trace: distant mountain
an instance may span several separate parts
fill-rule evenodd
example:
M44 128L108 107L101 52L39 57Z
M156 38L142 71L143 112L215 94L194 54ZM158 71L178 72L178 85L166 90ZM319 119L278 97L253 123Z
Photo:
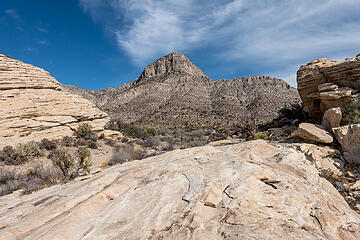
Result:
M247 120L255 120L259 123L268 121L278 116L278 110L300 102L298 92L283 80L265 76L259 76L243 78L214 80L208 77L186 57L182 53L174 52L163 57L146 67L140 76L134 81L119 87L96 91L89 91L80 89L73 86L65 86L69 91L79 94L93 102L97 107L106 112L112 117L127 122L136 122L142 124L175 124L189 122L200 124L215 122L237 123Z

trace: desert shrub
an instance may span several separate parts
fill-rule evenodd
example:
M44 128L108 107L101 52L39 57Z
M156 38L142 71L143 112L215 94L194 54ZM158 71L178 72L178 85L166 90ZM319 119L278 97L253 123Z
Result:
M102 132L98 138L100 140L101 140L105 139L105 134L103 133Z
M125 136L135 138L143 139L146 135L143 129L139 127L134 124L130 123L125 123L119 120L112 120L107 126L109 129L118 131L122 132Z
M121 164L125 162L130 161L131 159L129 152L125 151L115 151L112 156L108 163L109 167L110 166L121 163L119 164Z
M52 150L56 149L57 145L56 141L52 141L46 138L45 138L41 140L40 146L42 149L49 150L49 151Z
M17 153L15 149L11 146L5 146L1 152L0 150L0 161L3 162L8 165L17 165L21 163L22 163L21 159L19 158Z
M267 135L265 133L262 132L254 134L254 138L253 136L254 140L263 139L267 139Z
M59 149L51 151L48 157L50 159L54 165L59 167L63 174L65 178L70 178L74 177L73 174L73 170L76 164L74 159L66 150L62 149Z
M142 142L142 145L145 147L152 147L159 146L161 143L160 139L158 137L154 137L152 136L147 138Z
M91 154L89 150L85 147L79 147L77 153L78 151L79 163L79 168L81 168L88 172L89 172L89 168L92 164L91 159Z
M125 137L121 139L121 142L124 143L128 143L129 141L129 139Z
M97 144L94 140L89 139L87 140L86 141L86 146L92 149L97 149L97 147L98 149Z
M76 144L76 139L72 137L68 136L64 136L61 141L61 143L62 145L67 147L76 146L77 142Z
M109 146L113 146L112 147L116 146L116 143L113 139L109 138L104 138L105 144Z
M290 120L294 120L298 118L299 122L304 122L310 119L309 115L305 110L303 106L299 104L294 104L289 107L286 107L282 109L279 111L280 115L279 118L286 118Z
M154 127L148 127L150 128L146 128L145 131L145 135L150 136L156 136L157 134L157 129Z
M143 151L135 150L133 146L129 145L121 148L116 149L113 153L112 158L109 160L108 165L114 165L120 163L122 163L133 160L139 160L145 157L145 153Z
M88 123L81 123L83 124L79 124L78 128L75 130L75 134L80 137L84 138L87 135L92 133L92 126Z
M62 178L62 174L52 165L45 165L38 163L31 168L26 172L17 172L13 169L1 167L0 170L0 196L12 193L14 191L21 189L23 189L25 194L35 191L47 186L52 185L58 182Z
M354 100L344 109L343 114L342 125L355 124L360 123L360 101L359 99L355 99L357 100Z
M18 160L19 158L21 162L27 161L29 157L37 157L41 156L42 153L40 148L38 144L36 142L32 141L24 144L18 144L15 149L18 156Z

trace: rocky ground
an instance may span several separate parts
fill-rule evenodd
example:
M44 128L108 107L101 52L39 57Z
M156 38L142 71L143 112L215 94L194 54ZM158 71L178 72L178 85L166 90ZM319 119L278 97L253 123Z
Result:
M174 151L158 156L110 168L92 177L86 177L65 185L54 186L26 196L20 196L16 193L0 198L0 239L164 239L350 239L360 239L360 215L351 210L342 197L326 179L320 177L314 164L292 146L270 145L262 140L240 143L230 141L216 142L203 147Z

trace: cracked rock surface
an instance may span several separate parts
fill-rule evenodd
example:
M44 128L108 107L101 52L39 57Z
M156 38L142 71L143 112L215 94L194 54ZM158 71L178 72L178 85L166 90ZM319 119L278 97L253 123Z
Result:
M15 193L0 198L0 239L185 239L328 239L360 239L360 216L352 210L334 187L326 180L320 177L314 164L294 148L286 146L272 146L262 140L240 143L223 141L210 144L206 146L182 150L177 150L143 160L112 167L88 179L44 189L30 195L21 196Z
M102 130L109 119L107 114L98 109L89 101L77 95L64 91L61 84L56 81L49 73L44 70L0 54L0 149L6 145L28 142L29 141L39 141L44 138L54 139L73 134L71 128L76 128L79 123L85 122L90 123L95 131Z

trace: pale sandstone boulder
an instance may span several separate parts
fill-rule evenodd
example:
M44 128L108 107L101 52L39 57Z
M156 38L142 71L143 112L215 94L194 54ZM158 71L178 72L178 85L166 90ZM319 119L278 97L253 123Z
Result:
M339 127L342 119L342 113L341 108L337 107L338 108L332 108L327 110L324 114L322 122L322 125L326 130L331 132L332 130L332 128Z
M99 110L89 101L77 95L62 90L61 85L49 73L44 70L0 54L0 149L6 145L12 145L32 141L39 141L44 138L54 139L73 134L72 129L76 128L79 123L88 123L92 125L94 131L101 131L109 119L106 113Z
M353 98L357 97L357 92L360 88L360 84L359 80L360 76L360 57L346 59L343 61L327 61L326 58L315 60L305 65L301 66L297 73L297 81L299 93L304 105L308 110L311 117L317 121L321 121L322 117L326 110L336 107L344 108L350 103Z
M356 163L360 164L360 124L351 124L353 125L348 125L339 127L337 128L333 128L333 132L336 138L341 145L342 148L344 152L344 158L351 163Z
M321 126L309 123L301 123L297 131L298 136L306 140L321 143L331 143L333 142L333 138L331 134L322 128Z
M259 140L239 144L229 141L220 142L205 146L183 150L177 150L136 162L127 163L107 169L95 176L78 182L44 189L30 195L21 196L17 193L0 198L0 239L181 239L241 239L245 240L256 239L272 240L276 239L329 240L351 240L360 239L360 216L349 207L342 197L329 182L320 177L314 165L301 153L290 147L271 146L264 141Z

